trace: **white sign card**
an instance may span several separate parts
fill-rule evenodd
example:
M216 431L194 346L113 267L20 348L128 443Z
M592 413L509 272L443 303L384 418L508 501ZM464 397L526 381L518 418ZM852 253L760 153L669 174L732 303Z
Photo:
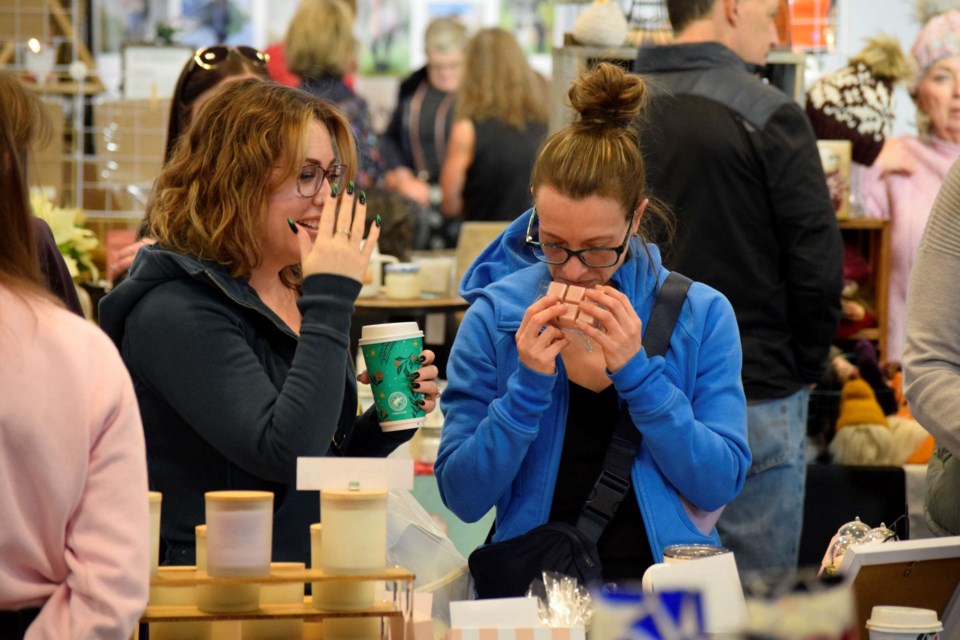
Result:
M302 491L311 490L376 490L413 489L413 460L400 458L348 458L326 457L300 457L297 463L297 489Z
M467 629L490 628L533 628L542 626L538 613L537 598L527 598L508 598L450 602L451 628Z

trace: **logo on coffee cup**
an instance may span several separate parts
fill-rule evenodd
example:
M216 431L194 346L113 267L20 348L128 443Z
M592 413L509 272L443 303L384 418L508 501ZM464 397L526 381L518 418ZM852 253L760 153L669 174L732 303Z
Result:
M389 405L392 410L396 412L402 412L408 405L408 397L402 392L397 391L391 394L388 399Z

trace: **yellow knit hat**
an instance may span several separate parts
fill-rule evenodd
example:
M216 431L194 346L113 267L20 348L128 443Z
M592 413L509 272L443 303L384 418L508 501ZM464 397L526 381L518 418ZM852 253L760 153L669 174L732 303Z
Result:
M854 379L845 383L842 389L840 412L836 424L837 431L846 426L864 424L870 424L888 426L887 420L881 408L871 387L862 379Z

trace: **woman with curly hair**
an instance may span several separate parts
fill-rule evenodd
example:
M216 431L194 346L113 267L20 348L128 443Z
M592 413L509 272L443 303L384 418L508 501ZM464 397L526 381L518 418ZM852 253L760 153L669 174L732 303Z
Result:
M162 537L167 544L166 564L194 564L194 527L204 522L204 492L228 489L264 490L274 492L273 560L310 561L309 526L320 518L317 496L295 490L297 457L326 455L385 456L413 432L382 433L375 411L357 416L357 383L348 347L350 319L379 231L378 221L365 230L366 197L353 187L356 159L350 125L335 107L300 90L257 80L242 80L219 91L200 110L158 178L148 206L149 233L158 242L143 250L129 277L101 302L101 324L115 341L135 381L146 435L151 484L165 495ZM424 366L413 385L426 412L433 409L437 394L436 367ZM421 358L428 366L434 355L426 350Z

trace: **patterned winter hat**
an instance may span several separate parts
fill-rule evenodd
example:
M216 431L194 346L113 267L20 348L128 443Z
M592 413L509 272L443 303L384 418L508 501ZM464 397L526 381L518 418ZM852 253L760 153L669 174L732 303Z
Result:
M818 139L850 140L852 144L852 160L868 166L874 162L890 132L895 115L893 100L893 84L909 73L909 66L898 42L891 38L883 36L869 40L865 48L850 60L850 65L815 81L807 93L806 111Z
M940 60L953 56L960 55L960 9L954 9L931 18L924 26L911 48L911 56L914 68L914 74L911 80L910 89L911 94L915 93L917 85L931 66Z

